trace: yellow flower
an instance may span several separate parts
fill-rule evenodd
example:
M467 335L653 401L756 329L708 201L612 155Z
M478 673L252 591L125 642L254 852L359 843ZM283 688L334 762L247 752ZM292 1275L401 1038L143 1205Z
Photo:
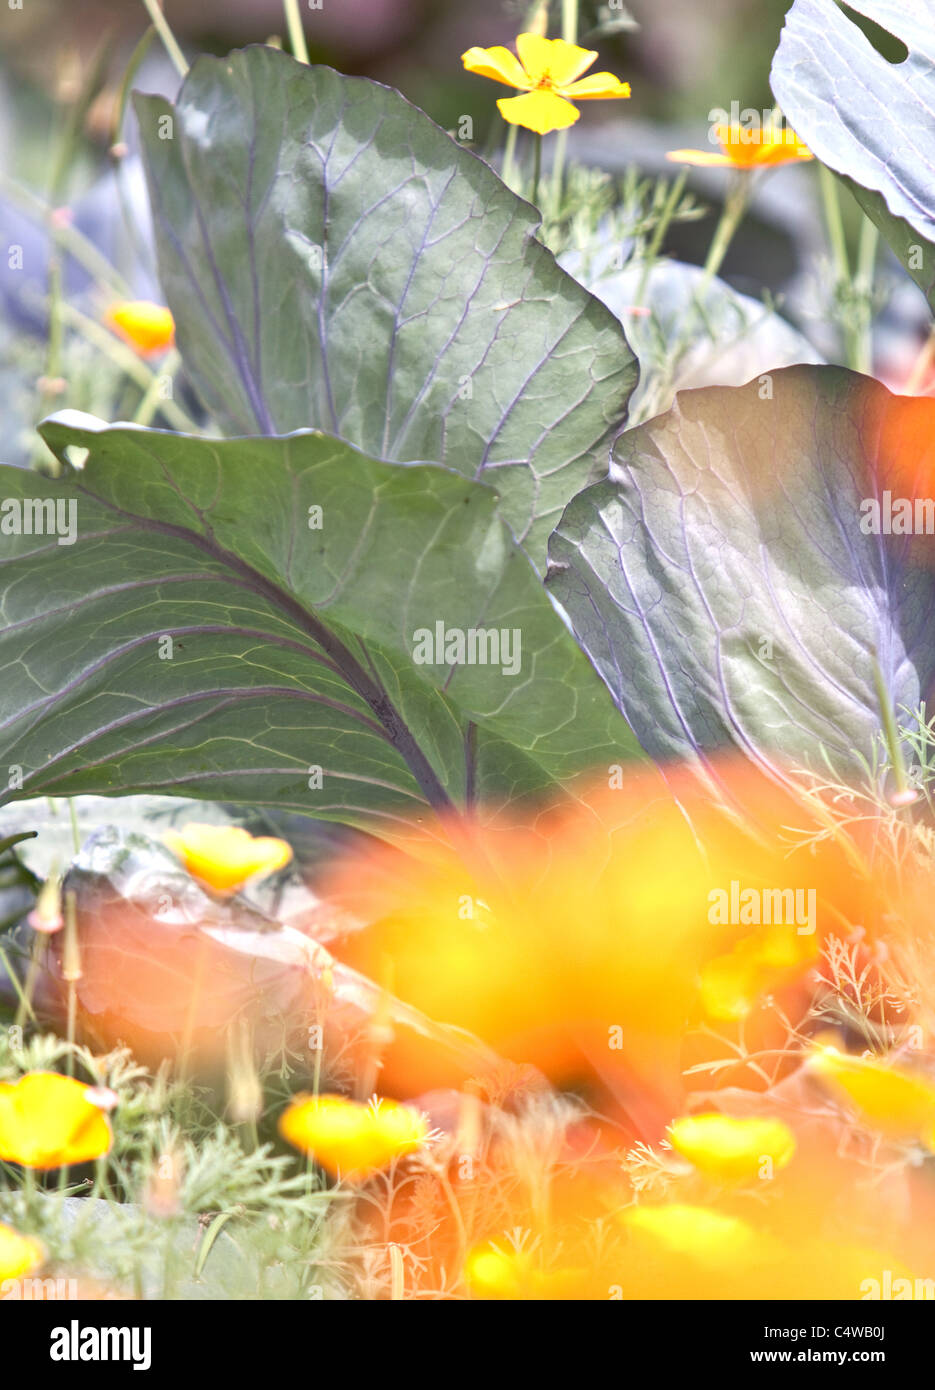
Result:
M760 1234L746 1222L737 1217L701 1206L677 1203L628 1207L619 1217L636 1247L711 1268L733 1267L754 1255L760 1242Z
M398 1158L415 1152L424 1145L429 1135L425 1118L416 1110L392 1100L375 1098L366 1105L336 1094L316 1096L299 1095L280 1118L279 1129L286 1140L313 1158L334 1177L352 1181L365 1179Z
M729 953L714 957L702 967L700 978L702 1004L709 1017L725 1021L737 1021L748 1017L762 996L793 981L802 975L818 959L819 949L814 934L799 935L796 928L779 925L761 928L740 940Z
M45 1170L95 1159L108 1152L112 1141L110 1124L95 1099L96 1089L71 1078L48 1072L31 1072L14 1082L0 1084L0 1160Z
M569 1300L584 1296L587 1283L586 1271L576 1268L538 1269L528 1251L504 1252L489 1244L471 1251L466 1259L464 1273L471 1295L476 1299L522 1301Z
M842 1053L831 1045L813 1052L810 1062L811 1069L837 1097L852 1103L868 1126L892 1139L906 1141L917 1140L935 1152L935 1084L919 1075L893 1067L877 1059L852 1056Z
M735 125L719 125L716 129L721 151L684 149L667 152L667 158L674 162L699 166L725 166L743 170L752 170L764 167L776 167L784 164L813 159L812 153L790 128L777 125L751 129Z
M518 58L505 47L499 46L488 49L473 47L461 56L466 71L488 77L522 91L525 95L497 100L498 107L506 122L527 128L541 135L571 126L580 118L574 101L630 97L630 86L609 73L597 73L585 78L581 76L599 55L560 39L549 40L533 33L523 33L516 40Z
M253 837L243 828L199 823L187 823L180 832L169 831L164 835L165 842L183 861L190 874L218 892L226 894L236 892L253 875L270 873L288 864L293 854L288 842L270 837Z
M794 1155L796 1144L792 1131L782 1121L766 1118L738 1118L713 1112L680 1118L671 1125L669 1135L673 1148L706 1176L721 1183L741 1183L755 1180L760 1176L764 1158L771 1161L771 1173L786 1166Z
M0 1281L7 1279L15 1279L28 1274L42 1262L43 1256L42 1248L35 1240L25 1237L6 1225L0 1223Z
M172 315L167 307L148 301L120 301L111 307L106 316L108 324L121 338L143 356L155 355L167 349L173 344L175 327Z

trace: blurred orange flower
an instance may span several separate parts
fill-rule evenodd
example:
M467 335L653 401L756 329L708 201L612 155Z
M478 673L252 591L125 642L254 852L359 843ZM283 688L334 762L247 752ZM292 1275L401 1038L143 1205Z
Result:
M596 51L587 50L561 39L550 40L533 33L522 33L516 40L518 58L502 45L487 49L472 47L461 56L466 71L490 78L522 91L525 95L497 100L498 109L506 122L529 129L541 135L571 126L580 118L574 101L625 98L630 97L630 85L605 72L582 77L598 56Z
M336 1094L324 1094L319 1096L299 1095L280 1118L279 1129L286 1140L316 1160L331 1176L349 1181L361 1181L390 1164L393 1160L418 1151L427 1142L429 1130L424 1117L413 1108L385 1098L374 1098L366 1105Z
M69 1077L47 1072L31 1072L14 1082L0 1084L0 1159L32 1168L45 1170L96 1159L109 1151L112 1141L111 1128L105 1115L94 1099L95 1089Z
M682 1106L681 1051L687 1027L702 1021L705 1005L720 1004L715 1016L737 1019L771 990L805 981L827 922L826 901L835 901L835 927L851 912L867 913L867 884L851 885L837 846L825 839L816 853L790 854L782 826L808 824L804 808L748 765L724 764L718 771L725 791L712 793L689 769L629 772L619 786L582 788L577 799L519 817L505 813L469 825L456 850L427 835L403 851L381 847L333 864L321 892L367 925L334 948L344 961L372 977L390 959L396 995L436 1019L470 1030L512 1061L533 1064L559 1085L597 1075L602 1092L613 1090L643 1133L658 1133ZM711 909L712 891L726 894L734 882L815 895L814 930L803 936L794 921L753 928ZM397 1048L383 1076L401 1094L460 1082L451 1072L426 1073L425 1056L405 1058ZM743 820L726 806L730 794L746 808ZM729 979L719 979L717 961L730 961Z
M28 1274L40 1265L44 1256L42 1248L37 1241L23 1236L7 1225L0 1223L0 1281L7 1279L15 1279Z
M789 1164L795 1152L795 1138L788 1126L779 1120L767 1118L739 1118L715 1112L682 1117L672 1123L669 1134L672 1147L707 1177L724 1184L747 1183L763 1176L765 1159L769 1162L768 1176Z
M813 159L812 153L791 129L777 125L751 129L737 125L719 125L716 130L721 152L711 150L681 149L667 152L667 157L670 161L697 166L724 166L747 171Z
M111 306L106 316L107 323L122 339L142 356L152 356L164 351L173 344L175 327L171 312L167 307L148 301L121 301Z
M254 837L240 827L187 823L180 832L168 831L164 837L166 844L181 858L191 875L223 895L236 892L254 875L271 873L287 864L293 855L288 842L272 837Z

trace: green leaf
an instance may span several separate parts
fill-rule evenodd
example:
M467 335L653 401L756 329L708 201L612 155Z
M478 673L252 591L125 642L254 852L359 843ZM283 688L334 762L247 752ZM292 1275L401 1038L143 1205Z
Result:
M609 442L622 424L638 371L620 326L606 310L563 271L536 238L537 212L514 195L489 168L393 90L322 67L308 67L269 47L252 47L220 59L201 57L193 66L174 109L159 97L137 97L163 288L176 320L178 345L197 388L227 434L283 434L311 426L346 440L378 459L441 462L470 479L494 479L509 525L537 564L544 563L547 536L575 491L606 473Z
M821 766L823 749L842 776L858 775L882 724L873 663L877 661L890 708L916 708L935 680L935 579L931 538L864 533L864 499L877 499L895 465L935 434L935 403L894 398L881 384L838 368L801 366L773 372L770 399L758 384L682 393L671 412L621 436L615 450L616 480L587 489L571 504L552 540L550 587L648 753L658 757L694 757L734 744L762 763Z
M845 180L856 198L924 292L935 312L935 27L930 0L848 0L848 8L902 41L909 52L902 62L890 62L834 0L796 0L788 12L771 73L772 89L787 118L815 155Z
M23 767L23 786L0 801L43 794L161 792L240 803L273 804L322 818L393 825L401 815L446 808L481 793L505 799L554 785L598 761L634 755L636 744L499 515L494 492L440 468L375 462L342 442L309 431L289 437L212 441L127 426L110 427L67 412L42 426L43 438L64 462L70 449L87 450L86 466L60 483L9 467L0 470L4 498L46 499L76 509L72 534L12 535L6 514L0 541L6 591L0 642L0 765ZM417 664L416 632L436 626L509 632L511 652L475 651L476 664L458 664L459 652L427 652L441 664Z

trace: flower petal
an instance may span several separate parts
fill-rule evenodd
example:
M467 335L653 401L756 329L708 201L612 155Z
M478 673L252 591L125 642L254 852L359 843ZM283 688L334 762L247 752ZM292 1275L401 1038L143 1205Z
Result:
M517 57L508 49L502 46L497 46L490 48L472 47L462 55L462 63L468 72L487 77L515 88L528 89L531 85Z
M560 95L570 100L594 100L620 98L629 98L631 94L630 85L621 81L609 72L601 72L584 78L569 85L560 85L559 89Z
M498 100L497 104L502 116L508 123L522 126L539 134L544 134L573 125L578 119L580 114L574 105L551 92L542 90L528 93L523 96Z
M696 166L731 166L734 162L727 154L693 149L681 149L667 152L666 157L669 161Z
M174 321L169 308L149 301L121 301L111 306L106 316L106 321L116 334L141 355L148 356L165 351L174 342Z
M55 1073L35 1072L24 1075L17 1083L0 1084L0 1159L39 1169L47 1169L84 1162L100 1156L109 1150L112 1140L109 1123L99 1108L88 1101L87 1094L90 1088L76 1080Z
M525 33L518 36L516 44L520 59L530 80L530 85L545 81L557 88L574 81L593 64L598 55L596 51L587 50L560 39L549 40L536 34Z
M28 1274L42 1262L43 1256L42 1248L37 1241L21 1235L9 1226L0 1224L0 1281L15 1279Z

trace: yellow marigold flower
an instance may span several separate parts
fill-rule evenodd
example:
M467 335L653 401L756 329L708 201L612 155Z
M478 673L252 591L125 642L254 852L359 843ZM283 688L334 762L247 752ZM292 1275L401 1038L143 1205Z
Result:
M603 71L582 79L582 75L593 63L599 54L559 39L550 40L533 33L519 34L516 43L518 57L502 46L485 49L473 47L461 56L466 70L520 90L525 95L497 100L498 107L506 122L527 128L541 135L571 126L580 118L575 101L623 98L630 97L630 85Z
M669 1136L672 1147L707 1177L721 1183L729 1184L753 1181L761 1176L763 1160L769 1158L771 1165L770 1173L785 1167L792 1159L796 1146L794 1135L787 1125L778 1120L767 1118L738 1118L714 1112L678 1118L671 1126Z
M23 1236L8 1226L0 1223L0 1280L15 1279L28 1274L42 1263L43 1250L36 1240Z
M190 874L218 892L227 894L238 891L248 879L259 874L268 874L284 866L292 857L291 847L283 840L270 837L254 837L241 827L219 826L201 823L187 823L180 832L170 831L164 835L165 842L183 861Z
M811 1055L810 1064L812 1070L838 1099L849 1101L869 1127L892 1139L906 1141L917 1140L935 1152L935 1084L920 1075L891 1066L881 1060L848 1055L831 1046L825 1046Z
M777 126L750 129L737 125L719 125L716 129L721 151L683 149L667 152L667 158L674 162L698 166L725 166L747 171L766 167L775 167L785 164L813 159L812 153L790 128Z
M106 317L109 326L128 344L143 356L155 355L167 349L173 344L175 327L172 315L168 308L150 301L121 301L110 307Z
M94 1102L95 1089L69 1077L47 1072L33 1072L25 1075L16 1082L0 1084L0 1160L44 1170L96 1159L109 1151L112 1140L110 1125L99 1105Z
M317 1096L299 1095L280 1118L279 1129L286 1140L316 1160L332 1177L361 1181L388 1165L395 1159L416 1152L428 1139L428 1128L424 1117L411 1107L385 1098L375 1098L366 1105L333 1093Z

